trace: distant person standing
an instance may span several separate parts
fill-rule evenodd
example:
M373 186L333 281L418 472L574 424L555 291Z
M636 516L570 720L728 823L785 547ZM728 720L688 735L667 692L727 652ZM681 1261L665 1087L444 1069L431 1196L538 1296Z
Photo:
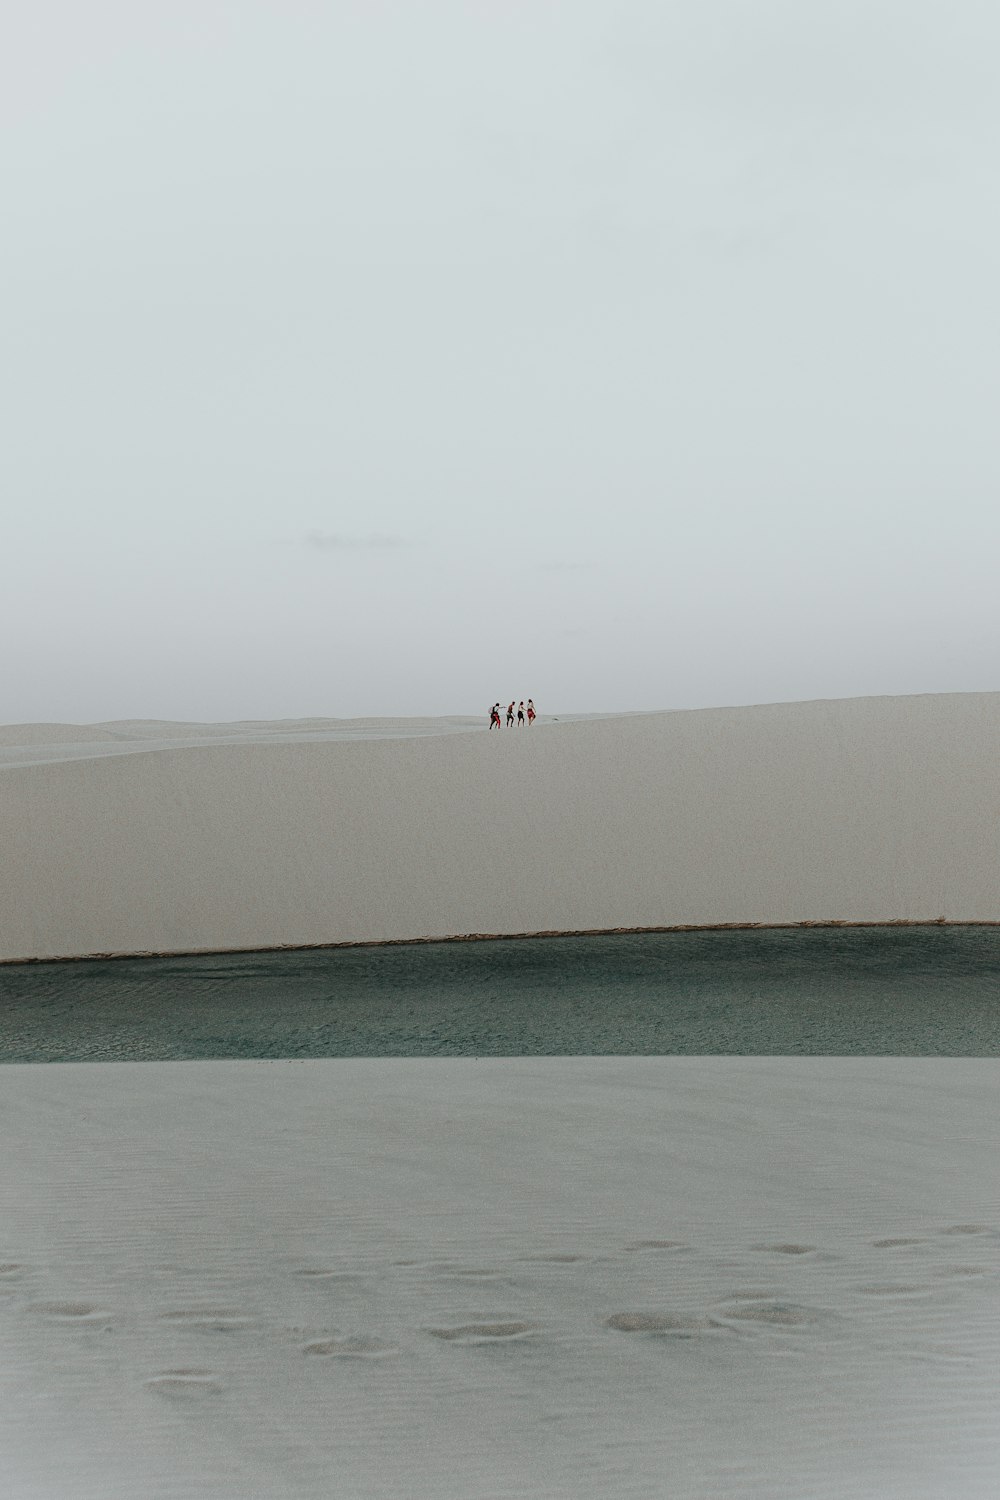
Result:
M523 727L525 720L524 700L522 700L519 704L517 716L518 727Z
M490 731L494 727L500 727L501 723L499 708L500 708L499 701L492 706L490 713Z
M527 720L529 728L536 718L536 714L532 699L529 698L527 705Z
M507 722L507 727L513 727L514 721L514 713L515 705L513 700L508 706L506 718Z

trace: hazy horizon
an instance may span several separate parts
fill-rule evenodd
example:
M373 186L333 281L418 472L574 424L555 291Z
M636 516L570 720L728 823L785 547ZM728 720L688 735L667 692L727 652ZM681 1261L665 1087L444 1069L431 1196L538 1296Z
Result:
M995 439L999 209L993 186L1000 108L992 74L1000 16L980 1L866 0L801 9L787 0L661 6L649 0L502 7L456 0L305 5L44 0L10 14L0 66L1 174L8 211L0 265L8 291L0 385L8 425L0 465L7 575L0 608L7 663L0 719L8 723L482 714L504 684L548 712L614 712L1000 688L995 558L1000 542L1000 458Z
M274 715L269 718L254 717L203 719L129 715L99 720L64 720L48 719L0 721L0 730L15 730L19 728L100 728L118 725L155 726L217 730L230 725L235 729L259 724L301 726L341 723L378 723L403 725L410 721L428 723L473 720L489 730L489 705L481 710L469 707L434 715L381 713L349 715ZM547 705L537 718L540 724L553 718L567 722L595 719L653 715L664 713L760 708L776 708L848 701L847 694L839 697L817 695L797 699L763 700L758 702L707 704L690 707L683 705L655 708L606 710L583 708L573 705ZM918 693L909 694L855 694L851 698L899 698L949 695ZM958 691L953 696L976 696L976 690ZM6 755L0 754L0 762L20 764ZM308 726L298 730L290 727L289 734L308 733ZM984 689L983 694L1000 690ZM50 746L55 753L59 746ZM51 758L62 758L56 753Z

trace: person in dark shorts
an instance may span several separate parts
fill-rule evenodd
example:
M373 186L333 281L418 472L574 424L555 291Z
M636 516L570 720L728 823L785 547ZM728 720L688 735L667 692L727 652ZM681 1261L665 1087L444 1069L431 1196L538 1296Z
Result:
M512 727L514 723L514 711L515 705L513 701L508 705L506 719L507 727Z
M517 718L518 727L523 727L525 720L524 704L522 700L519 704Z

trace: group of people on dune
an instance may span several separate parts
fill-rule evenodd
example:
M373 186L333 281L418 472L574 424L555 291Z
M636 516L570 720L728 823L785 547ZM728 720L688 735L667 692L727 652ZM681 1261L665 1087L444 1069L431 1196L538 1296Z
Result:
M517 705L516 718L518 727L524 727L525 720L530 727L536 717L536 712L532 701L529 697L526 708L523 700ZM501 705L497 701L490 710L490 731L495 727L501 727ZM506 712L506 721L507 727L513 727L515 720L515 704L513 700L508 706Z

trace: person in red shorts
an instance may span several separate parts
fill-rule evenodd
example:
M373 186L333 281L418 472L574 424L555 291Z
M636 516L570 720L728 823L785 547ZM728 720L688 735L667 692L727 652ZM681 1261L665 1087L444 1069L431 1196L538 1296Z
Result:
M527 706L527 720L529 727L536 718L536 714L532 699L529 698Z

